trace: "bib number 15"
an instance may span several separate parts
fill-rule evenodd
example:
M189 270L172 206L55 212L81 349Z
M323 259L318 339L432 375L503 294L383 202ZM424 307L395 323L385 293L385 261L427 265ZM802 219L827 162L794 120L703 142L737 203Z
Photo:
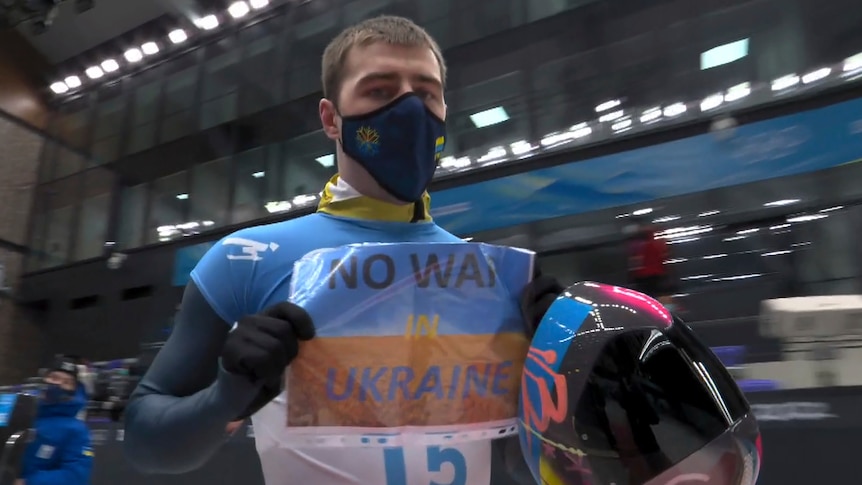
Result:
M427 468L430 473L441 473L447 463L452 471L451 480L444 482L432 480L427 485L467 485L467 466L465 457L459 450L451 448L444 448L437 446L427 447ZM386 477L386 485L424 485L408 483L408 473L406 459L403 448L384 449L384 461Z

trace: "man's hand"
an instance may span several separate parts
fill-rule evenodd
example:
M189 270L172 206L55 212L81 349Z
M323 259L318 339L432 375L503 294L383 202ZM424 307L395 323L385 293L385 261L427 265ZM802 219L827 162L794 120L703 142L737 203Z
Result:
M243 425L244 421L245 420L236 420L238 421L233 421L227 424L225 431L228 436L231 436L236 433L239 428Z
M534 333L545 314L556 299L565 289L554 277L542 274L537 265L533 280L526 286L522 294L521 303L521 311L530 336Z
M246 376L250 381L255 383L279 377L298 354L300 341L310 340L315 334L313 322L307 312L299 306L284 301L266 309L261 313L244 317L237 323L228 336L222 352L222 367L229 373Z

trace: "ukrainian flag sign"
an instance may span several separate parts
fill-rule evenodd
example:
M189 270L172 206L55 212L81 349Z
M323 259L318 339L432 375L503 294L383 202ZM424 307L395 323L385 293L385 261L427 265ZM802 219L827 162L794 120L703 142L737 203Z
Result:
M471 441L514 434L521 371L529 344L518 305L519 294L532 275L533 252L483 244L453 243L367 244L315 251L298 261L294 267L291 301L308 310L317 327L317 337L301 346L300 354L286 372L287 434L299 445L391 446L396 443L427 442L431 434L443 440Z

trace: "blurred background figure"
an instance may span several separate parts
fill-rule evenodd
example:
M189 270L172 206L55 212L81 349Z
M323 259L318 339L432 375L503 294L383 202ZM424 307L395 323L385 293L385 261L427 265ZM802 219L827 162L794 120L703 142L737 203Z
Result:
M29 444L24 459L21 476L16 485L89 485L94 453L91 447L90 432L85 422L79 418L79 414L85 407L87 400L86 392L78 377L78 365L76 361L67 357L58 357L52 366L48 368L40 398L38 415L35 425L35 439Z
M651 225L645 225L640 228L636 234L631 245L629 260L630 267L629 269L632 288L648 295L658 300L670 310L674 311L670 280L666 263L669 258L668 246L664 239L657 237L655 227Z

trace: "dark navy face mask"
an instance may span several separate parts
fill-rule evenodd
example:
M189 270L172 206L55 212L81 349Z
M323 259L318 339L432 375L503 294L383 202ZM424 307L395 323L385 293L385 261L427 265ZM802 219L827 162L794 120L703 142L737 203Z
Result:
M359 163L383 189L397 199L407 203L418 201L430 184L445 145L445 123L427 108L419 96L414 93L407 93L384 107L363 115L343 117L341 142L344 152Z
M43 394L45 403L50 404L54 404L70 400L75 396L75 392L66 390L56 384L50 384L46 383L43 390L44 394Z

